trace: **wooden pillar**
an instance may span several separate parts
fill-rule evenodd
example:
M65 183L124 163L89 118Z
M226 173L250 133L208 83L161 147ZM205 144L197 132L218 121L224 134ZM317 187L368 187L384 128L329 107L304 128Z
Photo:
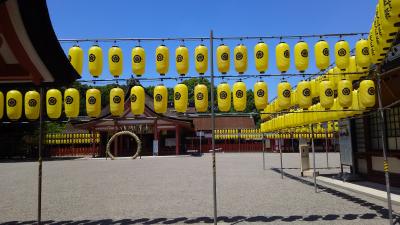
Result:
M180 149L180 127L178 126L177 125L175 130L176 132L176 155L179 155Z
M153 145L156 143L158 145L158 141L159 137L157 125L157 119L155 119L154 122L153 126L154 138ZM155 146L153 146L153 151L153 155L158 155L158 151L156 154L155 150ZM158 148L159 146L157 146L157 150Z
M94 130L91 130L91 134L92 136L91 140L92 144L92 156L94 159L95 155L95 141L96 139Z

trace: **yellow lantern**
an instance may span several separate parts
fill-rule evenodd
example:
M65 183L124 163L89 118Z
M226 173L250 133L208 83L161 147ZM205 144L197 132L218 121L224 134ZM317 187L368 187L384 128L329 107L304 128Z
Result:
M101 75L103 68L103 56L102 49L97 45L93 45L88 51L88 65L90 74L94 77L97 78Z
M116 88L112 88L110 91L109 97L111 98L109 100L110 104L110 112L112 116L122 116L122 115L124 112L124 90L118 87Z
M348 67L350 54L350 49L349 44L347 41L341 40L335 44L335 61L336 65L340 70L344 71Z
M378 15L379 19L381 27L381 30L389 37L387 38L393 39L397 35L398 29L397 24L395 23L393 23L387 20L387 16L385 12L385 6L381 7L382 4L380 3L377 8L377 9L379 8L378 14L377 12L376 14ZM392 4L392 2L388 3L391 4ZM398 16L397 19L399 19ZM387 40L388 42L390 41L388 40Z
M379 63L378 59L377 58L376 49L374 48L376 48L375 44L376 46L374 39L374 33L371 28L369 35L368 36L368 40L370 52L370 55L371 63L375 64Z
M165 45L161 45L156 48L155 56L156 58L156 71L161 75L165 75L167 72L168 74L169 66L169 50Z
M277 103L280 109L288 109L291 105L291 86L288 82L284 81L283 81L278 84L277 93Z
M230 51L229 47L223 44L221 44L217 49L216 51L217 59L218 70L223 74L225 74L229 71L230 67Z
M311 90L311 94L312 98L318 97L319 95L319 81L315 80L317 79L312 79L310 82Z
M360 82L360 85L358 91L360 104L365 107L368 108L374 107L376 99L375 94L375 86L374 81L370 80L364 80Z
M69 49L68 56L69 60L71 64L80 76L82 74L83 62L83 50L77 45L75 45Z
M197 72L201 75L202 75L207 71L208 67L208 48L202 44L195 48L195 67Z
M101 112L101 95L100 90L91 88L93 89L88 89L86 92L86 107L87 115L94 118L100 116Z
M368 41L364 39L359 39L361 40L357 41L355 51L355 55L356 65L360 66L361 68L366 69L369 67L371 62L370 63L369 46Z
M131 100L131 113L134 115L140 115L144 113L145 103L145 95L144 88L141 86L133 86L131 89L130 102Z
M123 58L122 49L117 46L113 46L109 49L108 54L108 61L110 73L115 77L119 77L122 74L123 70Z
M0 119L2 119L4 115L4 106L5 108L4 103L4 96L3 92L0 91Z
M231 93L229 84L226 82L222 82L224 83L219 84L217 88L218 104L219 111L224 112L229 112L231 108Z
M334 88L334 90L337 90L338 84L338 83L341 79L346 78L345 74L343 74L343 72L347 72L345 71L342 72L336 65L331 72L331 70L329 70L329 73L331 74L328 74L329 78L329 80L333 82Z
M349 73L342 77L343 80L343 77L347 80L351 82L355 81L353 80L357 80L363 75L359 74L355 74L359 71L357 71L356 56L351 56L349 61L349 65L347 69L346 68L346 73Z
M233 84L233 100L234 110L240 112L244 111L246 109L247 101L247 91L245 82L239 81Z
M248 62L248 55L246 46L242 45L244 44L238 44L234 49L234 62L236 71L240 74L242 74L247 70Z
M154 109L156 113L162 113L162 114L167 112L168 98L168 93L167 88L163 85L159 85L154 88L154 94L153 92L154 100Z
M353 90L352 95L352 104L350 108L353 111L347 111L346 114L347 116L351 116L358 115L362 113L361 108L359 104L358 90Z
M132 49L131 53L132 61L132 72L138 76L142 76L145 72L145 65L146 59L145 50L140 46L136 46L136 47Z
M300 108L304 109L308 109L312 104L311 89L311 87L310 82L305 81L303 80L304 81L299 82L297 86L297 93L296 100Z
M197 84L194 89L195 105L196 111L199 112L207 112L208 108L208 90L206 85L202 84Z
M381 15L384 15L384 19L393 24L399 25L398 24L400 21L399 14L400 16L400 5L399 1L395 0L390 1L384 0L379 0L379 5L381 13Z
M330 63L329 44L324 40L320 40L315 44L314 49L316 64L317 68L318 68L321 70L325 70L329 67Z
M386 31L386 30L383 29L381 22L384 21L385 21L385 19L381 20L380 16L381 17L379 12L381 7L380 8L379 3L376 7L375 16L372 27L373 26L375 30L376 40L380 50L381 49L382 49L383 57L390 48L395 37L390 34L391 30Z
M188 88L185 84L181 83L179 84L177 84L174 89L174 103L175 109L177 112L184 113L187 111L188 99Z
M295 65L297 70L302 73L303 72L308 68L309 60L309 54L308 45L307 43L303 41L299 41L295 46L294 50L295 52L294 56L295 58Z
M267 106L268 102L268 90L267 85L266 83L262 81L259 81L255 83L254 88L254 99L255 105L257 110L262 110Z
M319 90L320 94L320 101L321 107L323 107L325 109L329 109L333 106L334 100L334 85L332 81L328 80L323 80L325 81L320 82Z
M25 115L28 120L35 120L39 118L40 108L40 94L36 91L29 91L25 93L25 98L24 100L25 104L24 109L25 107Z
M290 67L290 48L288 44L284 42L280 42L276 47L276 62L278 70L282 72L280 73L285 73Z
M59 90L55 89L51 89L47 91L46 96L46 104L47 116L51 119L57 119L61 116L62 108L62 94Z
M176 62L176 67L177 73L183 76L188 73L189 65L189 57L188 48L182 45L178 47L175 52Z
M344 80L339 81L338 86L338 101L339 105L345 109L349 108L352 104L352 96L353 90L352 83L348 80L342 79Z
M64 109L65 113L68 118L75 118L79 115L80 105L80 97L79 92L77 89L73 88L69 88L65 90L64 95Z
M259 42L254 48L254 56L256 68L261 74L265 73L265 72L268 68L268 58L269 54L268 49L268 45L263 42Z
M291 91L291 105L296 105L298 104L297 99L297 89L295 89Z

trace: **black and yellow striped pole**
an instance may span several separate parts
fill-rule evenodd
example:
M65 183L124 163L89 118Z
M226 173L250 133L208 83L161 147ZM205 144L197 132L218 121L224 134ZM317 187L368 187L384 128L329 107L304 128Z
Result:
M379 115L381 119L380 124L379 122L381 133L382 131L381 138L382 136L383 158L384 160L383 167L385 175L386 189L387 193L388 209L389 225L393 225L392 207L391 196L390 180L389 175L389 166L387 156L387 144L386 139L387 141L386 132L386 124L384 112L382 104L382 98L380 74L376 73L377 83L377 93L378 97L379 109L378 110L380 115Z

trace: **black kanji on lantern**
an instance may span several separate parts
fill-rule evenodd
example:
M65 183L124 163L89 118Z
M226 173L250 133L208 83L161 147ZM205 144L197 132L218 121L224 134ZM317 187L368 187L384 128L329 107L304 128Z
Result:
M31 99L28 101L28 105L31 107L35 107L37 105L37 101L35 99Z
M221 91L220 94L220 98L222 99L226 99L227 97L227 92L225 91Z

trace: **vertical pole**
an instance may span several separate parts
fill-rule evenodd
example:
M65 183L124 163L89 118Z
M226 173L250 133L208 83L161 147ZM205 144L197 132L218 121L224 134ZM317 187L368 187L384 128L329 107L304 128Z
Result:
M202 153L202 148L201 150L202 146L202 135L203 133L202 132L204 131L200 131L200 135L198 136L200 136L199 143L199 155L203 154Z
M389 225L393 225L392 207L391 196L390 180L389 175L389 168L387 156L387 152L386 139L387 141L386 132L385 133L386 129L385 119L382 102L382 98L380 74L377 74L378 99L380 118L381 116L381 122L379 123L381 128L382 134L381 133L383 150L384 166L383 164L385 175L386 189L387 193L388 209Z
M217 225L217 204L216 183L216 164L215 143L215 122L214 101L214 79L213 54L214 56L213 47L213 32L211 29L210 34L210 66L211 86L210 90L211 92L211 113L212 127L211 125L212 133L212 159L213 179L213 198L214 218L214 224Z
M265 170L265 140L264 135L263 133L262 144L262 149L263 147L262 151L263 153L262 152L263 160L263 170Z
M315 154L314 137L313 124L311 124L311 139L312 145L313 161L313 175L314 185L315 193L317 193L317 189L316 176L316 161Z
M241 131L238 130L238 137L239 143L238 144L239 148L239 152L241 152Z
M44 105L45 100L44 95L44 88L40 86L40 108L39 129L39 136L38 157L38 200L37 217L37 221L38 225L41 225L41 213L42 193L42 157L43 137L43 119L44 109L45 103Z
M283 139L278 138L277 141L278 139L278 146L280 153L280 166L281 174L281 178L282 180L284 176L283 175L283 158L282 154L281 141Z
M326 167L329 168L329 158L328 153L329 155L328 150L328 123L325 130L325 140L326 156Z
M176 147L175 151L176 155L179 155L180 153L180 128L181 127L177 126L175 128L175 134L176 138L175 141Z

